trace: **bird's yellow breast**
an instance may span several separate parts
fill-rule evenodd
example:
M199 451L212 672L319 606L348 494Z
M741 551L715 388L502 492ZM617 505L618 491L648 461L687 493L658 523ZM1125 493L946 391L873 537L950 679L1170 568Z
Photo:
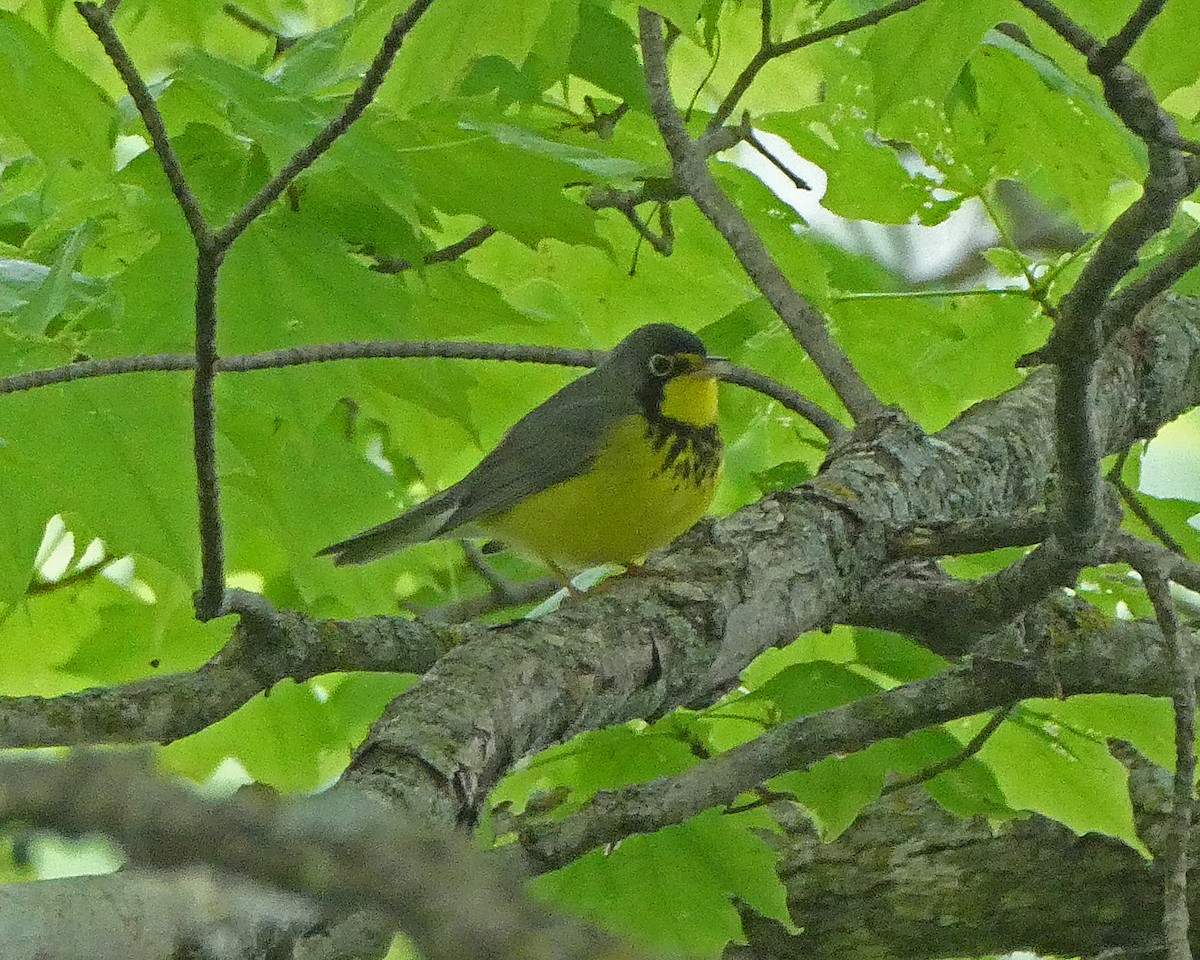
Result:
M716 383L682 376L668 385L691 380L692 403L678 390L664 395L663 419L651 420L638 414L624 417L612 424L591 466L579 475L534 494L507 511L479 522L489 533L538 558L562 567L576 568L603 563L633 563L679 536L704 515L715 494L722 470L722 451L715 425ZM689 413L691 420L669 414Z

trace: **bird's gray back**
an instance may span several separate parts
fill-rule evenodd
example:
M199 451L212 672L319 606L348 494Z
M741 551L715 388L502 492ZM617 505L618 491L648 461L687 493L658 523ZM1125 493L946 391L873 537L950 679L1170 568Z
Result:
M515 424L494 449L460 483L459 505L447 526L457 526L507 510L526 497L577 475L591 463L602 444L606 430L617 419L640 411L634 391L610 370L596 370L570 383Z

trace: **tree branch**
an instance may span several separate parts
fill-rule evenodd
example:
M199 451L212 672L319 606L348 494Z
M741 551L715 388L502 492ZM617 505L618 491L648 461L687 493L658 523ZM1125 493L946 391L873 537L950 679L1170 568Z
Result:
M1049 522L1045 509L1038 509L1016 515L975 517L949 520L935 525L914 527L901 531L894 537L888 552L894 559L911 558L929 558L958 554L978 553L1013 546L1028 546L1041 542L1049 534Z
M583 810L557 821L527 822L520 829L521 844L540 869L559 868L592 848L680 822L714 806L732 803L736 798L784 772L803 769L831 754L855 752L882 740L905 735L930 726L1052 691L1029 669L1015 665L977 661L970 666L956 668L816 714L790 720L753 739L673 776L597 794Z
M110 22L116 6L101 6L88 2L76 2L76 8L100 42L124 83L149 133L153 147L198 249L211 244L213 237L212 231L184 174L180 162L167 134L164 122L149 91Z
M957 753L940 761L931 764L911 776L900 779L887 784L882 788L880 796L884 796L926 782L959 767L983 748L991 737L1007 719L1016 707L1015 703L998 708L979 731Z
M219 482L216 461L216 410L214 390L217 359L217 330L216 299L217 277L223 254L215 245L198 245L195 315L196 321L195 362L192 394L194 459L196 468L202 577L200 588L195 598L196 618L203 622L222 615L225 595L225 565Z
M1167 945L1168 960L1192 960L1189 940L1189 910L1187 898L1188 845L1191 834L1193 810L1193 792L1196 773L1196 699L1195 677L1191 662L1191 644L1185 642L1164 571L1161 567L1138 569L1154 608L1175 676L1175 689L1172 696L1175 720L1176 767L1174 771L1170 826L1163 854L1163 930Z
M523 621L484 633L456 647L392 704L375 725L346 773L347 781L367 787L391 804L452 822L474 822L496 780L520 758L587 728L660 716L678 706L705 705L737 684L740 672L759 652L841 619L877 590L888 556L889 529L928 524L957 513L1026 512L1041 502L1054 463L1051 372L1035 370L1019 388L971 410L933 438L902 422L886 424L870 442L837 448L813 481L767 497L716 523L703 522L653 560L655 577L624 578L602 593L533 622ZM1138 328L1136 363L1115 344L1106 351L1096 409L1107 447L1115 452L1200 398L1200 304L1185 312L1174 301L1160 308L1151 327ZM1096 678L1112 677L1108 665L1089 665Z
M845 19L790 40L775 43L770 40L770 4L764 1L762 37L760 48L736 79L730 90L710 119L706 130L706 134L724 124L732 114L762 68L773 59L793 52L818 42L874 25L890 17L920 4L924 0L895 0L893 2L858 16Z
M725 240L745 270L821 371L855 421L870 419L882 411L882 405L829 334L822 316L790 284L743 213L723 194L707 167L704 140L692 141L670 94L661 17L643 8L639 9L639 24L644 67L652 113L671 159L676 183L684 189Z
M458 241L425 255L422 261L425 266L456 260L471 250L479 246L496 233L496 228L485 224L471 232ZM412 268L412 264L407 260L402 258L376 257L371 269L376 272L390 274L403 272Z
M222 8L224 13L231 18L248 29L272 40L275 47L274 56L278 57L296 43L296 38L284 35L233 2L226 2Z
M397 14L377 53L365 73L361 82L342 111L308 144L297 152L229 221L217 234L216 241L219 248L226 248L281 195L291 182L325 152L358 118L371 102L385 78L406 37L431 5L434 0L413 0L409 7Z
M1124 59L1153 20L1161 11L1165 4L1165 0L1141 0L1137 8L1118 33L1111 37L1094 56L1096 67L1100 72L1107 71Z
M602 351L534 345L460 341L417 340L413 341L354 341L312 345L217 358L215 368L218 373L240 373L317 363L361 359L394 359L439 358L469 360L490 360L584 367L595 366L607 353ZM159 354L89 360L0 378L0 395L88 378L150 372L188 371L196 366L191 354ZM838 421L797 391L752 370L730 363L721 379L760 392L808 420L830 439L836 439L848 432Z
M352 621L312 620L290 612L281 613L277 622L265 622L242 604L243 616L226 645L206 663L191 672L151 677L110 687L98 687L54 697L0 697L0 748L111 743L170 742L194 733L231 714L257 694L288 678L300 682L328 672L356 670L421 673L428 669L458 641L458 635L434 625L391 617L377 617Z
M216 803L149 775L144 764L130 757L111 753L78 756L63 761L9 760L0 765L0 815L70 834L101 832L116 839L135 863L171 868L206 864L315 899L335 916L366 907L392 921L412 937L424 956L435 958L527 958L545 955L549 943L558 959L612 956L618 945L610 937L575 921L558 918L526 898L519 878L470 846L468 838L425 823L406 821L369 800L345 790L303 800L270 804L241 798Z

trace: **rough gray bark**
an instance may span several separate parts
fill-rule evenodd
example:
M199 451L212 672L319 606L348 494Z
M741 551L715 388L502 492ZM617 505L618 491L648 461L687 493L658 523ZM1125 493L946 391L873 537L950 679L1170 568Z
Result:
M852 956L861 960L919 960L1031 950L1043 955L1094 956L1104 953L1152 958L1165 957L1161 926L1162 877L1156 865L1116 840L1095 835L1078 836L1057 823L1035 816L994 827L980 818L964 820L947 813L919 789L908 789L877 801L834 843L821 843L798 813L785 814L790 831L780 845L780 875L786 880L793 919L805 929L795 937L762 917L745 917L751 945L727 950L728 960L830 960ZM1132 763L1131 787L1140 834L1149 848L1160 851L1167 831L1171 776L1141 760ZM1193 863L1200 850L1200 836L1192 832ZM1195 910L1200 902L1192 882L1190 902Z

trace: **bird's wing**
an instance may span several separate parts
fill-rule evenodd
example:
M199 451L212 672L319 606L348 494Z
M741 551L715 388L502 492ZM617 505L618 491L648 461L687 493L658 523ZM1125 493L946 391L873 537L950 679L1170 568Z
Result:
M604 374L593 372L574 381L516 423L491 453L453 489L459 489L458 508L447 520L446 530L504 511L531 495L577 475L590 465L600 448L606 431L617 419L638 411L637 401L630 392L617 389L599 379Z

